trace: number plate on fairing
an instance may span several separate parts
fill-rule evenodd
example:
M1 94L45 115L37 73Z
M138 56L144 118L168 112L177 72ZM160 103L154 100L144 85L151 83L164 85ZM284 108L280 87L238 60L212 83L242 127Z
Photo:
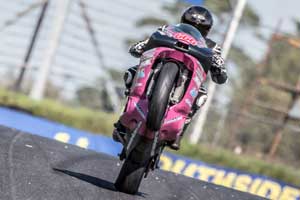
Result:
M174 36L175 39L182 41L189 44L196 45L197 45L198 42L191 36L187 34L179 32L180 33L175 33Z

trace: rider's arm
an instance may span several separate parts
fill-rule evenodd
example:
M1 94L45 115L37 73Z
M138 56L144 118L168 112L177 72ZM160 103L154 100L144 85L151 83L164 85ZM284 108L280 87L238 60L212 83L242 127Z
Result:
M218 54L214 54L212 60L212 65L210 70L211 74L211 77L214 82L218 84L222 84L226 82L228 78L227 73L227 71L225 67L225 63L223 58Z
M142 55L149 40L149 38L148 37L147 39L140 41L136 43L130 47L129 52L132 56L139 58ZM160 31L164 31L164 29L168 26L164 25L166 26L162 26L157 29Z
M224 60L221 55L221 51L222 51L221 47L213 41L207 38L206 41L207 46L212 49L213 53L212 63L210 71L211 73L211 77L214 82L218 84L222 84L226 82L228 78Z
M144 40L143 40L136 43L130 47L129 52L132 56L139 58L143 54L144 50L145 47L148 41L148 39Z

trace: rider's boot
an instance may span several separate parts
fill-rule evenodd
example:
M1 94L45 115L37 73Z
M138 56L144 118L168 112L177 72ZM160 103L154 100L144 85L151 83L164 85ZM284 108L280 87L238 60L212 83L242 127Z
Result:
M125 141L126 128L122 125L120 121L119 121L115 123L114 126L115 128L112 135L113 140L117 142L124 143Z
M125 73L123 77L123 78L125 85L126 89L125 91L125 95L128 96L130 92L130 88L131 88L135 75L137 71L138 66L134 66L130 68L125 72Z
M132 66L134 67L130 67L124 74L123 78L126 89L125 90L125 94L127 97L130 93L130 89L132 85L134 77L136 73L138 66ZM114 125L115 128L113 132L112 137L114 141L123 143L125 141L126 129L120 122L121 121L117 121Z
M182 134L181 133L178 137L177 135L175 142L174 140L174 144L173 142L170 146L171 149L175 150L179 150L180 148L181 140L183 136L183 131Z

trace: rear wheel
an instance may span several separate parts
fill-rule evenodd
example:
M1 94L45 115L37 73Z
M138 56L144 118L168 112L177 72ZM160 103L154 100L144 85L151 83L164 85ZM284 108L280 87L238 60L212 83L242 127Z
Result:
M150 161L150 159L151 143L147 143L141 142L130 154L126 159L124 162L118 177L115 183L115 186L118 191L130 194L134 194L138 192L138 189Z
M147 122L146 121L147 128L153 131L158 131L160 128L167 108L170 94L174 85L174 82L178 73L178 67L176 63L172 62L168 62L163 65L155 84L151 97L148 109Z

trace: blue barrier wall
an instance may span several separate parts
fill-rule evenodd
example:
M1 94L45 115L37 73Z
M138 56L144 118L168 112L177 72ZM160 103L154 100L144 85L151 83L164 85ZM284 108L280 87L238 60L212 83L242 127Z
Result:
M62 124L51 121L44 118L39 117L35 117L21 112L15 111L11 109L0 107L0 124L5 126L14 128L30 133L54 139L76 145L86 148L105 153L115 156L121 151L121 145L115 142L111 139L105 136L92 134L84 131L69 127Z
M273 199L286 200L300 200L300 189L296 187L264 176L246 173L240 171L217 166L194 160L184 157L167 153L162 155L160 164L162 169L185 175L191 177L240 190L246 192L248 192ZM5 126L15 128L30 133L58 140L59 141L77 145L78 146L105 153L115 156L121 151L121 145L114 142L111 138L101 135L97 135L70 127L42 118L33 116L7 108L0 107L0 124Z

